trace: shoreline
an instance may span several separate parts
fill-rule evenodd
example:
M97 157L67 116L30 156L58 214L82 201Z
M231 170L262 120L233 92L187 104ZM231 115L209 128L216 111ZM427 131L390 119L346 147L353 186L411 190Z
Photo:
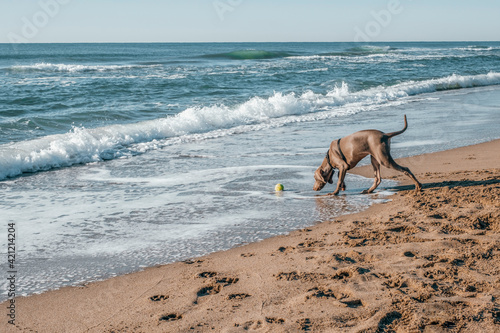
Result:
M398 159L399 164L409 167L424 185L424 192L416 195L404 176L382 167L382 178L400 180L402 185L391 188L397 191L390 202L376 204L362 212L344 216L284 235L186 261L148 268L142 271L73 287L68 287L16 299L16 328L5 320L0 325L8 331L71 332L117 332L214 331L235 332L250 330L277 332L309 330L316 331L356 331L400 327L411 329L426 327L492 331L499 328L498 302L500 281L493 276L500 271L497 263L499 235L498 200L500 177L500 139L485 143L439 152ZM372 178L371 165L354 168L353 173ZM480 257L485 252L489 257Z

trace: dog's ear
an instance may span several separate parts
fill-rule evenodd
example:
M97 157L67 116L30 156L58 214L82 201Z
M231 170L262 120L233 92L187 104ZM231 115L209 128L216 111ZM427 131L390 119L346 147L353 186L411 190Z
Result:
M333 184L333 179L334 169L330 169L330 171L326 172L322 171L321 167L317 169L314 175L314 179L315 179L324 183L328 183Z
M317 169L314 174L314 179L321 182L326 183L325 178L324 180L323 174L321 168L321 167Z

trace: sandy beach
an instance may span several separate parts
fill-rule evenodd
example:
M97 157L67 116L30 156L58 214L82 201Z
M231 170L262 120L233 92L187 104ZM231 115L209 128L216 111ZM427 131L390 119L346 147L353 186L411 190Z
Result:
M193 259L153 268L99 282L52 291L15 300L16 310L15 325L7 324L7 302L1 304L4 313L0 327L6 332L313 332L498 332L500 328L500 139L487 143L397 160L400 164L409 167L424 185L424 192L416 193L406 177L382 168L382 177L401 181L390 201L374 205L361 213L345 216L282 236ZM372 177L371 166L353 169L356 174Z

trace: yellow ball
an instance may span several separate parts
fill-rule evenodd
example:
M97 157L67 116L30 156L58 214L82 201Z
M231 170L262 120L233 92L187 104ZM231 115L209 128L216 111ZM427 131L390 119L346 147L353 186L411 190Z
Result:
M275 190L275 191L279 192L284 190L284 186L282 184L278 183L277 185L276 183Z

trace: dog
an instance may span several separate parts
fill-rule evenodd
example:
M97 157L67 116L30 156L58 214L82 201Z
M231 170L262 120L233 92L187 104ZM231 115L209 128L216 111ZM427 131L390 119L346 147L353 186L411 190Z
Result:
M390 133L386 133L376 130L364 130L356 132L345 137L331 142L330 147L320 167L315 171L314 176L315 182L313 188L314 191L320 191L328 183L333 184L334 169L338 169L339 172L337 185L335 191L330 195L337 195L340 190L345 191L346 187L344 182L346 171L355 167L366 155L371 155L371 163L373 167L375 177L373 185L368 189L361 192L364 194L373 192L381 182L380 164L387 168L391 168L401 172L408 176L415 184L415 191L421 191L422 185L408 168L397 164L390 154L390 139L405 132L408 126L406 115L404 115L404 127L402 130Z

